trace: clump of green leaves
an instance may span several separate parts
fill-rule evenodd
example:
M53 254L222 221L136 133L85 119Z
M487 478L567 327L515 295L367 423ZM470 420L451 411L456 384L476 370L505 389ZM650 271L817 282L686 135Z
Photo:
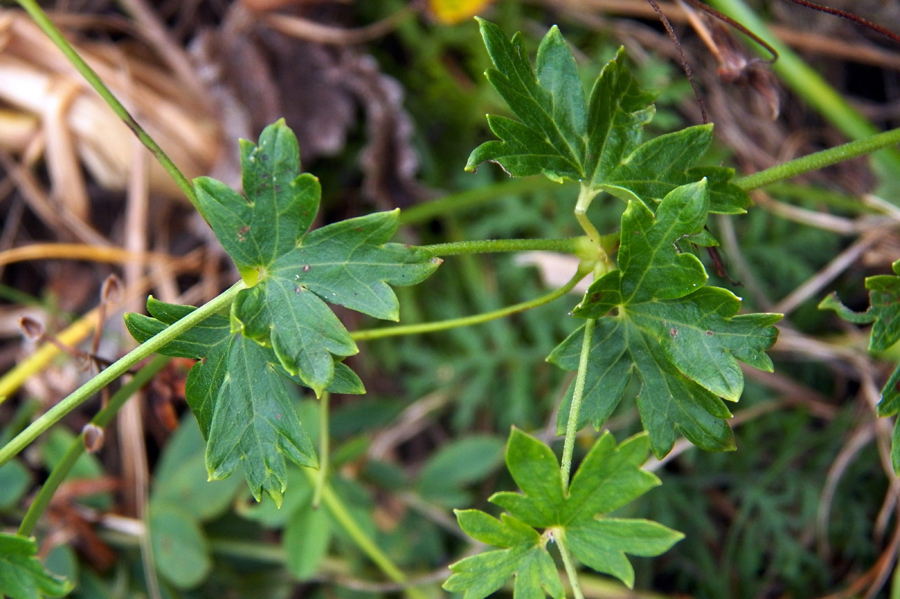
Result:
M327 389L342 393L364 393L361 381L338 360L358 352L355 341L325 302L336 304L382 319L398 319L398 302L389 285L413 285L427 278L441 263L429 253L410 246L388 242L398 227L398 211L375 213L309 231L318 210L321 192L318 182L311 174L300 174L299 147L293 133L280 121L264 129L258 146L243 140L240 147L245 198L221 182L205 177L195 180L196 193L205 217L250 287L238 293L228 318L215 315L162 349L161 353L201 360L191 369L186 386L187 400L207 441L206 464L211 479L222 479L241 465L254 496L259 499L263 490L279 504L286 486L285 458L303 466L317 467L316 455L291 404L287 386L289 379L313 389L318 396ZM160 303L152 299L147 303L151 317L134 314L126 316L126 324L137 340L143 342L191 312L193 308Z
M659 480L640 469L650 448L660 458L670 451L679 432L705 450L734 449L733 434L725 419L732 417L723 400L737 401L743 390L743 376L737 360L771 372L773 366L765 351L776 341L778 314L738 315L741 300L725 289L705 286L708 276L693 247L716 244L705 229L708 212L739 213L749 203L744 192L729 182L733 174L729 169L696 167L711 140L712 126L693 127L641 144L641 128L653 117L652 96L640 90L624 64L622 52L602 70L586 104L573 55L555 26L544 38L538 51L536 71L529 62L519 34L510 40L494 25L480 20L482 34L495 67L487 72L488 78L521 121L489 115L490 128L502 139L478 146L469 159L467 170L486 160L497 162L512 176L543 174L554 180L573 179L582 185L575 214L596 245L595 280L573 314L589 321L555 349L548 359L566 369L580 371L562 411L559 429L567 434L561 469L550 447L514 429L507 450L507 466L524 494L496 493L490 501L508 510L499 521L478 510L456 512L462 528L474 538L501 548L457 563L445 588L480 599L500 588L510 576L515 576L515 596L563 595L562 586L546 543L556 541L575 588L578 581L568 553L592 569L613 575L631 587L635 575L624 553L652 556L666 552L682 535L656 523L600 517L649 491ZM630 439L617 448L608 432L599 438L568 485L574 431L590 422L599 428L617 407L634 373L642 379L638 405L647 434ZM604 190L628 202L621 219L617 265L613 265L585 211L592 198Z
M870 303L869 309L863 313L854 312L842 304L834 293L821 301L818 308L835 311L842 319L858 324L866 324L873 323L868 350L875 352L884 352L900 340L900 259L892 264L892 269L895 275L878 275L866 278L865 287L869 291ZM877 407L877 414L882 417L900 415L900 364L898 364L882 389L882 398ZM900 418L898 418L894 429L891 455L894 471L900 474Z
M465 592L465 599L481 599L501 588L511 575L515 577L514 595L518 597L538 597L541 588L555 598L564 597L564 591L555 564L547 549L548 543L565 543L577 559L596 571L613 575L632 588L634 581L634 572L625 554L651 556L661 555L684 536L680 533L648 520L612 518L605 515L632 501L660 483L656 476L640 468L648 455L649 443L646 435L635 436L618 446L609 432L599 438L580 466L567 493L560 486L559 463L548 445L514 428L506 450L507 467L523 493L498 492L488 500L506 510L499 520L479 510L456 510L460 525L466 533L477 540L501 548L464 559L450 567L454 573L443 586L447 591Z

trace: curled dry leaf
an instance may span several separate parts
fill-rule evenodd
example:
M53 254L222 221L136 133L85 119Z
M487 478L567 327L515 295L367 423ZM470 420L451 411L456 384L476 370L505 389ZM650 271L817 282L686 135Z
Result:
M55 198L81 218L87 218L88 208L79 161L101 186L110 190L124 190L128 181L135 147L133 134L114 114L39 29L20 11L7 10L0 13L0 108L0 147L23 156L28 163L43 155L47 163ZM87 61L189 178L208 173L219 152L219 130L207 107L202 107L163 70L113 44L75 43L75 49ZM183 196L166 172L154 161L149 174L151 192L176 197Z

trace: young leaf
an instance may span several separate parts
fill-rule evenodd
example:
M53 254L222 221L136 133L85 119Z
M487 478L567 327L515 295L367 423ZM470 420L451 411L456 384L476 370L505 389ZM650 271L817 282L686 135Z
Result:
M834 293L827 297L819 304L818 308L834 310L845 320L858 324L874 323L870 337L869 350L875 352L885 351L900 340L900 275L900 259L892 264L892 269L895 275L879 275L866 278L865 287L870 291L870 308L864 313L856 313L842 305ZM884 417L900 415L900 365L899 363L882 389L882 397L877 407L878 415ZM891 455L894 471L900 474L900 418L897 418L894 429Z
M624 53L620 51L602 70L586 102L574 56L555 25L543 39L537 54L536 69L531 67L520 33L509 39L495 24L479 19L482 36L494 65L485 75L520 121L489 115L488 124L501 141L489 141L476 148L470 156L466 169L472 171L483 161L497 162L513 177L543 174L553 180L570 179L588 187L592 194L606 191L625 200L657 201L677 187L706 177L710 181L711 213L742 213L749 204L747 193L729 182L733 175L733 170L717 167L696 167L712 140L712 125L692 127L641 144L641 129L654 116L653 95L641 90L624 63Z
M329 386L334 375L334 356L348 356L358 352L355 343L325 301L343 306L382 319L398 319L398 302L389 285L413 285L427 278L441 262L418 248L388 242L398 228L398 211L371 214L308 231L319 207L320 187L314 176L299 173L299 151L295 135L280 121L264 129L257 146L244 140L240 145L245 198L217 180L200 177L194 182L198 200L216 235L245 279L255 285L239 293L231 307L232 328L262 345L271 346L283 368L291 375L296 375L319 395Z
M732 417L722 398L737 402L743 390L743 376L737 361L771 372L773 364L764 351L774 344L778 332L773 326L782 316L775 314L738 315L741 300L725 289L703 286L708 278L700 261L694 255L678 252L676 241L703 230L709 200L706 181L679 187L664 198L654 215L639 201L630 201L622 217L621 244L618 256L619 268L595 281L573 313L579 317L599 319L595 325L586 373L584 396L578 426L591 423L598 428L612 413L622 397L633 372L640 378L641 388L637 403L655 455L662 458L671 448L680 432L694 444L709 451L734 449L733 434L724 419ZM584 329L580 328L553 351L548 360L570 371L578 368ZM570 405L566 403L560 413L559 427L564 427Z
M7 597L11 599L39 599L43 597L61 597L72 591L72 584L47 572L36 556L38 547L33 539L0 532L0 597Z
M575 474L567 496L563 494L559 476L559 464L552 450L540 441L514 428L508 442L506 460L510 473L523 493L498 492L488 500L508 511L498 520L478 510L457 511L457 517L463 530L478 541L504 548L467 558L451 566L453 574L443 587L451 591L465 591L467 599L480 599L500 588L511 575L516 575L514 597L541 597L541 585L552 597L561 597L563 593L555 567L546 547L549 539L565 541L576 558L594 570L617 577L630 587L634 584L634 572L625 554L653 556L663 553L684 536L680 533L646 520L609 518L604 515L627 504L660 483L654 475L641 469L650 448L645 434L633 437L617 447L612 434L606 433L599 438Z

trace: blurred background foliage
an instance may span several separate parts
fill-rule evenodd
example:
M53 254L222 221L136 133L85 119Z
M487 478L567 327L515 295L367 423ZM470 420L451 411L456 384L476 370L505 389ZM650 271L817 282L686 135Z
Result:
M476 12L523 36L531 51L554 22L572 44L587 83L623 44L643 85L659 92L652 136L699 122L699 110L671 43L643 0L350 1L304 0L105 1L65 0L47 7L166 148L182 148L177 160L190 175L205 173L236 183L236 137L255 138L263 125L283 115L299 135L304 166L324 184L321 224L382 209L404 208L403 241L420 244L473 239L577 236L574 187L537 180L516 183L490 164L469 175L462 168L471 149L491 136L483 115L508 111L481 74L489 63L471 15ZM629 515L651 518L685 533L687 538L657 560L636 559L637 590L631 593L608 579L586 576L588 597L889 597L900 538L896 479L883 459L891 428L875 420L873 405L895 355L867 356L865 334L814 308L827 291L837 290L848 305L865 310L864 277L885 272L900 255L896 198L870 195L879 183L865 160L855 160L758 193L748 215L712 220L732 280L710 276L745 299L748 311L787 310L773 375L749 372L746 395L734 409L738 452L712 455L679 443L665 463L649 462L664 483L629 508ZM22 341L16 322L23 314L34 316L66 343L88 349L98 290L108 273L125 279L127 299L118 309L141 310L142 294L192 304L207 300L237 277L199 218L146 163L93 99L19 12L0 12L4 44L0 57L0 271L0 369L2 437L5 441L88 376L77 356L63 353L35 365L35 344ZM182 397L187 364L173 361L108 432L103 450L82 458L37 529L47 566L76 582L75 598L264 598L394 596L403 589L385 581L328 514L312 508L312 485L294 469L283 507L254 502L238 477L208 484L203 463L203 442ZM503 446L512 424L554 441L556 408L571 381L543 359L578 324L567 315L579 298L572 295L544 307L474 327L366 342L350 361L370 392L365 397L333 397L329 421L335 489L361 524L408 574L435 596L451 562L478 549L455 525L452 508L488 508L487 496L514 487L503 466ZM831 125L778 85L779 118L759 90L721 80L715 58L688 25L679 7L666 3L716 127L717 146L707 159L747 174L844 140ZM900 119L900 50L853 25L776 0L751 3L846 97L880 129L895 127ZM428 322L493 310L545 294L558 272L547 256L453 256L422 286L400 289L402 323ZM90 403L0 472L0 522L14 530L39 484L98 407ZM118 313L111 306L92 352L113 359L130 347ZM900 31L897 3L832 0L883 26ZM615 231L623 204L607 197L594 202L590 215L602 232ZM633 402L625 401L607 425L620 440L641 429ZM312 437L319 435L316 403L298 390L296 407ZM354 313L338 312L352 330L379 325ZM141 531L151 526L151 546L140 547ZM583 431L583 448L598 433Z

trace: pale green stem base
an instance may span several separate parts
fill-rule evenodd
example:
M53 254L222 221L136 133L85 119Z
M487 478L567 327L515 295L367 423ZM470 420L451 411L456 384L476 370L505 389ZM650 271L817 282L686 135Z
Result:
M330 400L330 393L325 390L319 400L319 433L320 437L319 448L319 463L318 476L316 481L312 503L313 509L319 509L323 490L327 482L329 472L330 444L329 414Z
M561 527L552 529L554 540L560 553L575 599L584 599L584 595L580 585L577 569L572 558L568 547L564 528Z
M351 515L333 489L331 485L326 483L322 490L322 501L331 514L352 539L357 546L374 562L391 581L400 584L405 584L409 582L406 576L374 542L365 532ZM414 587L406 587L405 592L410 599L427 599L426 595L419 589ZM318 477L317 470L302 468L311 483L316 484Z

